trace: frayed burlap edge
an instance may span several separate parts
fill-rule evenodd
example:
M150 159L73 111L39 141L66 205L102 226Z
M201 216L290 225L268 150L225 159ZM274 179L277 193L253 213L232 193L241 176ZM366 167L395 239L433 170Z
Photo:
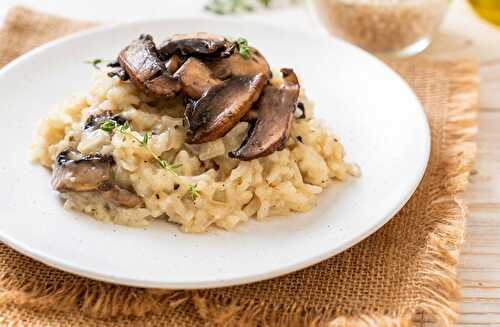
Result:
M417 312L429 314L439 325L450 326L456 320L458 303L460 295L457 271L458 260L464 237L465 219L467 212L466 204L457 196L467 187L469 174L473 167L477 149L475 139L477 132L478 98L479 81L477 76L478 68L476 62L471 60L451 63L452 69L450 75L450 97L447 110L447 120L444 126L442 148L435 152L442 154L430 190L433 199L425 210L424 214L442 222L429 232L425 257L417 279L422 281L420 288L425 295L421 297L418 307L405 308L394 312L370 313L354 313L350 315L342 315L334 310L316 306L300 305L285 307L272 303L250 302L218 296L213 296L200 291L194 296L193 301L200 315L206 320L215 322L222 326L268 325L295 326L307 325L311 326L352 327L376 327L411 326Z
M149 313L160 314L170 309L174 309L190 300L192 294L187 291L175 291L135 288L110 284L94 281L80 281L58 285L44 283L35 279L24 283L18 283L17 279L13 279L8 276L0 276L0 306L12 304L28 307L37 310L56 310L62 312L69 312L77 310L88 316L99 319L110 318L122 316L133 316L142 317Z

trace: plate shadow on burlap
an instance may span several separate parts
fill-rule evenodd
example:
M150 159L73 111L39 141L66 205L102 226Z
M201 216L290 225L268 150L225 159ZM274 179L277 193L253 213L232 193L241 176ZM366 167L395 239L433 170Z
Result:
M456 271L460 247L463 240L466 207L457 195L464 190L472 167L476 149L474 138L477 130L478 71L475 60L438 61L393 61L388 63L402 75L415 91L425 108L432 134L432 151L428 168L421 184L406 206L386 225L366 240L338 255L312 267L276 279L235 287L197 291L162 291L114 285L76 276L44 265L16 252L5 245L0 243L0 324L16 326L146 326L245 325L250 326L267 325L288 326L295 325L364 326L410 326L417 312L426 312L442 325L448 326L455 320L459 289ZM0 34L0 67L30 49L57 37L89 27L88 23L76 22L46 15L21 7L14 7L8 14Z

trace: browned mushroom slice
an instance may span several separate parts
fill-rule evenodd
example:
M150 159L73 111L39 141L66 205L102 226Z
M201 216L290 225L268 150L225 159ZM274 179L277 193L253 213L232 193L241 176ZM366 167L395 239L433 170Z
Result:
M257 105L257 110L258 116L254 127L247 139L241 146L230 155L241 160L250 160L268 155L276 151L280 151L284 148L289 135L295 107L299 96L300 88L298 80L294 72L290 69L281 69L285 83L279 88L270 85L265 88Z
M104 199L114 204L125 207L130 208L141 206L144 203L142 198L136 194L115 184L105 183L100 185L98 189Z
M121 51L118 57L118 61L123 69L124 69L134 83L139 89L144 90L145 88L145 83L149 80L161 75L164 69L163 64L159 58L155 45L151 36L149 35L141 35L138 39L133 41L131 44Z
M118 62L125 71L135 85L142 91L151 96L169 98L175 96L180 89L180 83L167 73L167 69L164 64L159 58L158 53L152 38L150 35L141 35L138 39L133 41L131 44L121 51L118 57Z
M182 64L182 62L181 58L177 55L172 55L165 64L166 71L171 75L175 75L174 74L179 68Z
M111 181L112 177L112 168L113 157L98 154L90 155L83 155L79 152L66 150L57 155L55 168L53 172L52 187L59 192L63 192L74 191L78 192L96 190L100 184Z
M60 192L84 192L95 191L100 193L104 199L114 204L130 208L139 206L143 204L142 198L130 191L120 187L112 182L113 177L112 168L113 160L112 156L100 155L101 154L83 155L76 151L67 150L62 152L57 156L55 168L53 174L52 185L54 189Z
M263 73L255 76L241 76L233 77L209 89L194 105L187 116L187 143L203 143L217 139L227 133L231 128L237 124L240 120L250 109L252 105L259 97L263 88L267 82L267 78Z
M181 85L178 80L169 75L165 73L164 74L145 82L145 93L157 97L161 97L170 98L176 95L181 89Z
M272 74L268 63L259 51L250 47L250 56L247 60L237 52L226 58L215 60L206 60L206 64L213 73L216 78L223 79L233 76L255 75L261 73L266 75L269 80L272 76Z
M201 61L191 56L179 69L174 76L174 77L178 78L182 86L183 91L192 99L199 99L207 89L220 83L221 81L215 78L209 68Z
M197 33L181 34L177 34L166 40L160 45L159 50L164 56L169 57L175 53L179 53L183 55L213 55L222 52L230 45L223 36L202 32Z

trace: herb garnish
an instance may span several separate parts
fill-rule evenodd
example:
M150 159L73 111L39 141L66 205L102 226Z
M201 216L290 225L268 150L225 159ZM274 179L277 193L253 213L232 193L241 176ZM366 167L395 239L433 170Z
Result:
M200 193L200 192L197 188L197 184L190 184L188 188L188 192L193 200L193 201L197 199L199 197Z
M111 132L117 127L117 123L113 120L106 120L100 124L100 128L105 131L107 132Z
M239 12L251 12L255 10L255 6L249 3L248 0L212 0L205 6L205 10L206 10L219 15L224 15ZM269 7L271 0L258 0L257 2L264 7Z
M98 58L90 60L88 60L84 61L85 64L91 64L95 69L100 70L99 64L106 62L102 59Z
M251 55L250 49L248 45L248 41L244 38L240 37L241 38L234 39L226 36L225 40L234 44L235 45L237 49L239 54L245 59L249 59Z
M130 125L128 121L121 125L113 120L109 119L104 121L100 124L100 129L101 129L107 132L117 132L123 135L124 139L128 136L140 144L140 146L145 148L150 154L158 163L159 167L167 171L175 176L178 176L176 169L182 167L182 164L170 163L162 159L152 151L148 145L149 143L150 136L147 132L143 135L142 139L133 134ZM190 184L187 191L191 196L194 201L199 196L199 192L197 189L197 184Z
M133 134L128 121L126 121L122 126L113 120L109 119L104 121L100 124L100 128L106 132L110 132L117 131L125 137L129 137L139 143L141 147L144 147L158 163L161 168L168 171L173 174L177 176L175 169L176 169L182 166L182 164L172 164L160 158L152 151L148 145L149 139L149 133L145 133L142 139Z
M248 41L244 38L238 38L236 41L237 45L238 43L239 54L245 59L249 59L250 57L250 50L248 46Z

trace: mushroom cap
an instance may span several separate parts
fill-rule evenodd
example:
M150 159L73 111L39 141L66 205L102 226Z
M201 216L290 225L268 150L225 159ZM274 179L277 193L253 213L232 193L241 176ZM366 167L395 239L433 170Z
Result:
M221 83L220 79L215 78L210 69L201 61L195 57L191 57L181 66L175 74L174 77L178 78L185 94L186 94L193 99L198 99L211 87Z
M167 72L171 75L174 75L177 70L181 67L182 63L182 59L177 55L172 55L165 63L165 67Z
M136 86L142 90L145 90L144 83L158 76L163 72L164 66L160 59L159 59L156 47L151 36L143 34L137 39L133 41L119 53L118 60L121 66L127 73Z
M76 192L96 190L100 184L111 181L112 177L112 171L113 157L99 154L87 155L83 155L76 151L67 150L62 152L57 156L52 179L52 187L56 190L60 192L76 191Z
M294 112L300 92L300 86L297 77L293 71L285 68L281 70L284 79L284 83L280 88L270 85L266 86L256 106L257 118L256 122L248 137L239 148L230 154L233 157L243 160L250 160L265 156L277 151L282 150L285 146L289 136Z
M204 32L196 32L198 33L177 34L162 42L159 48L160 53L167 58L174 54L178 53L182 55L212 55L223 52L230 45L223 36Z
M267 77L263 74L259 74L255 76L236 76L222 82L212 87L195 103L186 111L187 127L187 143L203 143L215 140L223 136L233 127L237 124L240 120L251 108L253 104L259 97L267 81Z
M181 89L181 85L179 81L175 78L166 73L145 82L145 88L146 94L156 97L171 98L175 96Z
M170 98L176 95L180 90L180 83L168 74L165 64L160 60L158 52L151 36L143 34L120 52L118 57L118 61L136 87L151 96L157 97Z
M256 49L252 47L249 47L250 55L248 59L246 59L236 52L228 57L224 58L210 60L210 59L204 60L209 69L213 72L214 76L220 79L225 79L234 76L256 75L261 73L266 75L268 79L272 78L272 73L269 64L262 54Z
M87 155L83 155L79 152L71 150L65 150L57 156L53 173L52 184L53 188L59 192L99 192L104 199L114 204L130 208L143 205L143 199L134 193L113 183L113 177L112 166L114 162L112 156L97 154Z

